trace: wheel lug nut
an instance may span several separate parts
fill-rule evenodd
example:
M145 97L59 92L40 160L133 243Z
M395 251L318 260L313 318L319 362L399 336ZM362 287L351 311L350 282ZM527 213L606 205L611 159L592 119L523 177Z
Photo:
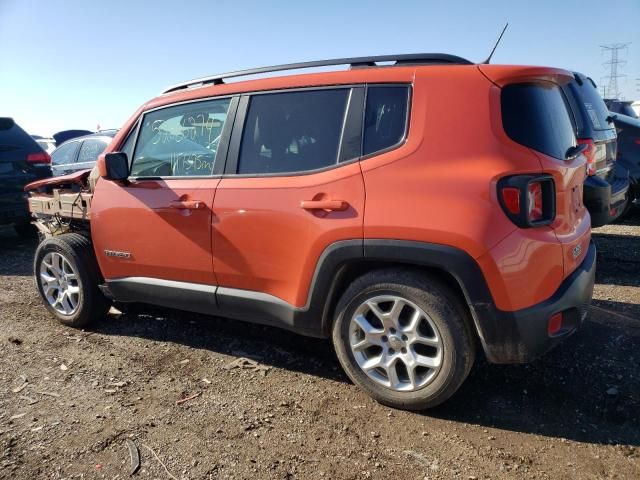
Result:
M395 334L396 332L395 328L391 328L390 331L391 334Z
M388 337L385 335L384 334L381 338L381 339L383 342L387 342L388 341Z
M395 351L393 348L389 348L389 354L392 355L396 352Z
M402 337L401 337L403 341L407 341L408 339L408 337L407 336L403 334Z
M405 354L407 353L407 349L403 347L401 350L402 353Z

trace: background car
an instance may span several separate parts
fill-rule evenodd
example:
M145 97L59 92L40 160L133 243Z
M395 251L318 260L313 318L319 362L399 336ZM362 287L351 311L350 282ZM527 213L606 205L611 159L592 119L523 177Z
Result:
M616 99L603 99L606 105L610 112L622 114L626 115L633 118L639 118L639 116L635 109L632 106L634 102Z
M56 142L54 138L48 137L42 137L38 135L32 135L32 137L44 151L50 154L55 150L56 146Z
M626 168L629 172L630 185L624 210L621 217L629 212L635 202L636 205L640 199L640 119L621 114L617 114L613 116L613 121L617 130L618 140L617 163Z
M29 235L35 232L35 228L31 225L27 201L27 195L24 191L24 186L36 180L51 177L52 173L50 165L51 157L40 147L36 141L14 122L13 118L0 118L0 225L13 224L16 231L19 235Z
M68 140L82 136L93 134L94 132L88 130L78 129L71 129L69 130L65 130L54 133L52 136L55 140L57 146L61 145Z
M117 130L109 130L74 138L65 142L56 149L52 154L52 168L54 177L75 172L80 170L93 168L98 157L104 150L111 141Z
M562 87L573 115L574 126L578 142L587 146L584 153L587 158L587 179L585 180L583 200L591 216L591 227L599 227L612 222L622 214L629 185L628 172L624 168L616 164L616 154L617 144L616 131L610 114L592 79L580 73L574 72L574 80Z

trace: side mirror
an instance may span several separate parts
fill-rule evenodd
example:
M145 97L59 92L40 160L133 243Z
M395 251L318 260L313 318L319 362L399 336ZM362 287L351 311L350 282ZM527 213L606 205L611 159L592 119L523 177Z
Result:
M118 181L122 181L127 179L129 175L129 164L127 154L123 152L112 152L100 156L98 160L98 166L101 177L102 177L108 180Z

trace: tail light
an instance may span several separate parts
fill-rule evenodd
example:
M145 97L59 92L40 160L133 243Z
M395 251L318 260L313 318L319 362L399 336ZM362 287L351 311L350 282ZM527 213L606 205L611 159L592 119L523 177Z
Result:
M27 156L27 162L31 164L50 164L51 162L51 158L49 154L45 152L39 152L35 153L32 153Z
M596 174L597 170L596 165L596 148L593 139L578 139L578 144L582 144L587 145L586 150L582 153L586 156L587 162L586 167L588 176L592 176Z
M551 176L547 175L516 175L501 179L498 183L498 198L505 213L513 223L522 228L528 228L550 224L555 218L555 185Z

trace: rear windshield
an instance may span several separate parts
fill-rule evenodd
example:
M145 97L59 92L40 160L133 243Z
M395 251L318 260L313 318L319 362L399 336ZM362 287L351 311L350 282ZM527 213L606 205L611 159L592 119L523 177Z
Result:
M538 83L534 84L525 83L508 85L502 89L501 100L503 127L508 136L518 143L550 156L561 159L565 159L567 150L576 144L576 140L567 105L562 93L556 85L551 83Z
M41 148L31 136L30 136L16 124L14 124L9 128L0 128L0 145L5 149L12 149L10 150L20 149L29 150L33 152L37 152L41 150Z
M596 87L591 79L586 77L582 79L582 85L577 82L573 82L573 86L580 96L576 100L581 103L585 113L586 119L594 130L606 130L612 127L607 121L607 117L609 116L608 109L604 101L598 92Z

